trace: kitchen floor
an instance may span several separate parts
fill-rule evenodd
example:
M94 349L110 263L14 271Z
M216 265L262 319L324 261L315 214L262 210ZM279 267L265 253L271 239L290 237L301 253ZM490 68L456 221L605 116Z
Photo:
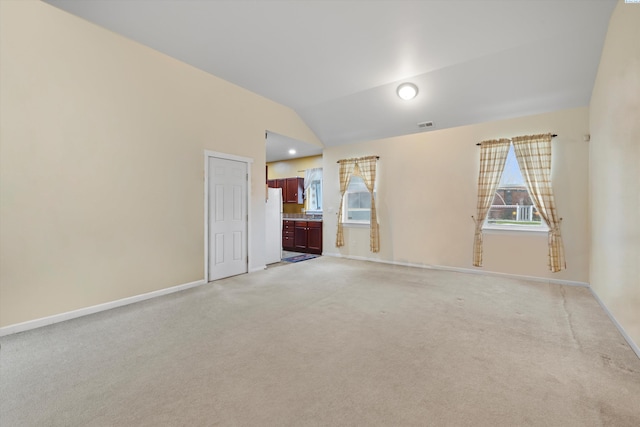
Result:
M303 255L304 254L299 252L287 251L283 250L282 252L282 256L281 258L283 259L299 255Z
M289 251L283 250L282 253L281 259L283 259L300 255L304 255L304 253ZM267 268L280 267L278 266L288 265L292 265L292 263L280 260L282 261L274 263L267 265Z

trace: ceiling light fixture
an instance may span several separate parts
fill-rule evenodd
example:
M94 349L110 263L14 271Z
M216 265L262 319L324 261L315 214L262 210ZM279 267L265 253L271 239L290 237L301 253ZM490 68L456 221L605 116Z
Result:
M296 150L295 149L291 149L287 152L291 155L292 155L296 154Z
M417 93L418 93L418 89L416 85L412 83L407 82L399 85L397 89L397 93L400 98L404 100L410 100L416 97Z

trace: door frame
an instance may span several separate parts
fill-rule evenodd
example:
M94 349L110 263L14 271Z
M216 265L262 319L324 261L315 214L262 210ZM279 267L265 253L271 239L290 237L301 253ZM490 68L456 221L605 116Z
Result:
M247 272L251 272L252 236L252 231L251 220L252 216L251 201L251 166L254 160L251 158L213 151L205 150L204 153L204 276L205 282L209 283L209 246L210 248L209 236L209 158L218 158L246 163L247 169L247 189L246 193L247 213L247 231L246 235L247 253Z

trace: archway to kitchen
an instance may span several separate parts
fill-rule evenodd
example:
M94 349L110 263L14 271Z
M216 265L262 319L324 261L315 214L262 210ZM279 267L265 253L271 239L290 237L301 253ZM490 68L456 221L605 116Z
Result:
M303 261L321 255L322 251L323 210L322 205L322 147L301 141L266 130L265 135L266 163L266 195L265 218L266 222L265 249L266 264L270 267Z

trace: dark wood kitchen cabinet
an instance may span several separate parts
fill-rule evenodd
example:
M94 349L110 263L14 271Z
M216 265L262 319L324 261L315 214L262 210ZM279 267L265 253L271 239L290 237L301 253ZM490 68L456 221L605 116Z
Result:
M318 221L295 221L294 244L294 251L317 254L322 254L322 222Z
M300 204L304 203L304 178L298 177L294 177L292 178L286 178L285 187L283 190L283 203L293 203Z
M286 179L271 179L266 181L269 188L281 188L283 191L283 195L285 194L286 188L285 190L286 183Z
M298 177L291 177L293 178L279 179L271 179L267 181L268 187L275 188L282 188L283 203L289 203L304 204L304 178Z
M294 251L295 249L294 245L295 227L295 221L287 220L283 220L282 235L282 246L284 250Z
M308 222L307 248L310 253L322 254L322 222Z

